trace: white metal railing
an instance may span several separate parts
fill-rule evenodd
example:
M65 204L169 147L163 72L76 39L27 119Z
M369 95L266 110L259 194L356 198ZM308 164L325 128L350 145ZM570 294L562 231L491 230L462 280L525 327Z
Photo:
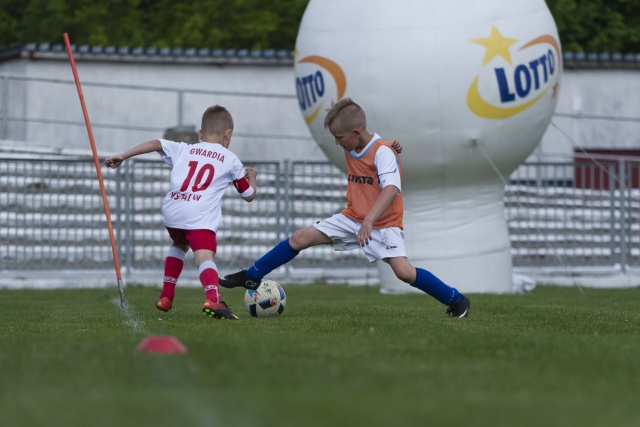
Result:
M624 161L615 169L613 164L529 163L520 166L512 176L505 192L505 215L510 231L514 267L561 267L567 270L589 267L627 268L640 266L640 192L637 182L640 162ZM0 159L0 269L91 269L112 267L112 258L104 213L93 163L88 160L40 160ZM232 193L223 198L223 217L219 233L217 262L231 269L244 267L296 230L343 208L346 181L342 172L328 162L247 163L260 168L260 197L248 204ZM122 266L128 269L159 268L164 261L168 240L160 212L170 170L163 163L143 160L131 160L118 169L103 171ZM309 248L292 262L293 268L369 268L365 259L357 250L335 256L330 247Z

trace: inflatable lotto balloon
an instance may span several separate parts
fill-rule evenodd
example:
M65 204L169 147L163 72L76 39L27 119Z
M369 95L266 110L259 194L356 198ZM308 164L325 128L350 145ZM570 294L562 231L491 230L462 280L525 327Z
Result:
M504 181L535 149L548 125L556 104L562 68L562 55L556 26L544 0L490 0L481 2L428 0L310 0L303 17L296 42L295 78L301 112L316 141L330 160L344 170L344 155L322 124L327 111L339 99L350 97L367 112L368 128L388 140L395 138L402 143L405 242L409 259L414 265L426 268L464 293L508 293L512 291L512 267L510 242L503 210ZM411 291L410 287L398 281L389 267L380 263L381 291L389 293Z

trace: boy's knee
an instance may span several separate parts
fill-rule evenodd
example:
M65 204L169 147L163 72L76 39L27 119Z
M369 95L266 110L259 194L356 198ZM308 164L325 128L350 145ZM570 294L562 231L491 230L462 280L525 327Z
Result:
M324 244L332 244L332 240L326 235L313 226L309 226L309 227L295 231L289 238L289 243L293 250L299 252L312 246Z
M398 279L406 283L411 284L415 282L415 274L412 275L405 271L399 271L401 272L396 272L396 275Z
M304 230L297 230L290 236L289 241L290 245L294 248L296 247L300 247L303 241L304 234Z
M415 267L408 263L402 263L402 264L394 266L393 270L397 278L402 281L409 284L413 284L415 282L417 274Z

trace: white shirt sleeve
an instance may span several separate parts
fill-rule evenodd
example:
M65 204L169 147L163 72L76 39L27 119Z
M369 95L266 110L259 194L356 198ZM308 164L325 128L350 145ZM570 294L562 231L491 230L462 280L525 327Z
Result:
M378 173L379 183L380 187L384 188L389 185L394 185L401 192L401 184L400 167L398 159L394 152L390 147L382 146L377 151L375 156L374 163Z
M176 147L176 142L164 139L158 139L161 143L163 152L162 153L158 153L163 162L173 167L172 154L173 148Z

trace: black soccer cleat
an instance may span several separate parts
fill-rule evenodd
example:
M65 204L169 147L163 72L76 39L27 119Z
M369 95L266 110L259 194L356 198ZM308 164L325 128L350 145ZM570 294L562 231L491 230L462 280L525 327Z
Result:
M218 281L221 287L229 288L244 287L244 288L254 290L258 288L261 282L260 280L255 280L251 278L246 274L246 270L242 270L232 274L227 275L223 278Z
M462 300L451 304L445 312L451 317L464 318L468 317L470 306L470 301L468 298L461 294Z

